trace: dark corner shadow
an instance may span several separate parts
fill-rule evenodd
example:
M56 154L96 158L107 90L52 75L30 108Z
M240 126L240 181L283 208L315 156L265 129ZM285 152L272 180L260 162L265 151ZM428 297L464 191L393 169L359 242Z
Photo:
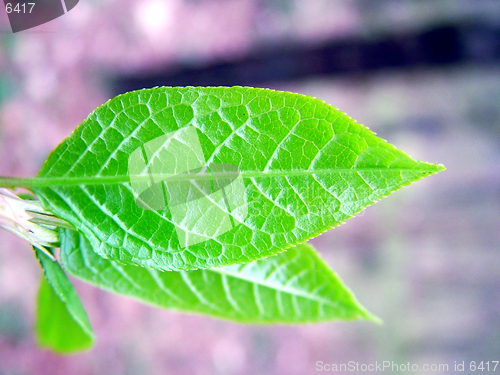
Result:
M4 0L4 4L13 33L24 31L51 21L63 15L71 10L78 4L79 0L45 0L41 2L37 0Z

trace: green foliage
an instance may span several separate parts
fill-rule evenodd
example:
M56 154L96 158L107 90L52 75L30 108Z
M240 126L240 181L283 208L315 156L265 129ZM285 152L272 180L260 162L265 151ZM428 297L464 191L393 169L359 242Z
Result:
M88 349L93 345L94 337L87 315L79 299L73 286L59 264L51 259L45 254L39 250L35 250L37 256L44 271L44 276L42 276L38 297L38 303L36 329L37 339L40 346L48 348L61 353L68 353Z
M414 160L376 136L371 131L323 101L301 95L270 90L238 87L226 88L175 88L161 87L127 93L112 99L95 110L77 129L52 152L39 174L33 189L46 208L78 229L90 242L98 255L124 263L165 270L188 270L221 266L247 262L273 255L309 239L341 223L371 204L401 187L421 178L440 171L442 167ZM187 127L194 127L197 131L202 152L207 163L235 163L240 170L248 203L248 213L242 224L224 233L187 247L181 247L170 210L145 210L136 204L130 179L149 176L130 176L127 168L130 155L143 145L167 134ZM202 236L211 224L209 220L202 228L195 228ZM235 221L242 219L233 215Z
M247 323L301 323L333 320L378 319L365 310L311 246L303 242L342 223L368 206L402 187L441 170L445 167L414 160L322 100L286 92L242 87L189 87L183 88L157 87L123 94L100 106L53 151L36 178L0 178L0 187L27 187L39 198L44 208L24 205L16 200L15 211L4 208L0 197L0 225L34 244L60 240L62 265L67 272L98 287L161 307ZM41 251L35 250L47 277L42 279L36 330L41 345L62 353L89 348L93 342L93 334L87 316L71 284L59 264ZM35 221L38 231L29 230Z
M312 246L306 244L291 248L285 252L269 258L241 265L237 265L193 271L162 272L148 268L120 264L97 255L90 244L82 235L70 230L62 230L61 261L65 269L72 275L106 290L131 297L161 307L181 311L207 314L215 317L248 323L300 323L315 322L336 319L342 320L365 319L378 320L357 303L352 294L335 274L321 259Z

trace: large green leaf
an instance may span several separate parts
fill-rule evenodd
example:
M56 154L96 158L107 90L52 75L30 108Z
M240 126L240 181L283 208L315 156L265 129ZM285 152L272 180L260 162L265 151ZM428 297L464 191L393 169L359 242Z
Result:
M59 264L51 259L41 251L37 250L35 251L44 271L45 276L42 276L38 298L38 303L36 329L37 339L40 346L49 348L57 352L66 353L88 349L93 345L94 337L87 315L78 297L74 288Z
M66 139L52 152L36 179L24 183L34 191L46 208L67 221L84 234L99 255L124 263L168 270L186 270L243 263L276 254L340 224L369 205L405 185L442 170L442 166L416 161L375 135L368 129L321 100L292 93L242 87L196 88L192 87L178 88L160 87L127 93L114 98L98 108Z
M192 271L163 272L147 268L121 264L98 256L93 250L89 242L79 233L69 230L61 230L61 260L64 267L72 275L106 290L132 297L157 306L181 311L201 313L216 317L248 323L303 323L330 320L377 319L358 304L353 295L335 274L321 259L314 249L309 245L300 245L278 255L246 264Z

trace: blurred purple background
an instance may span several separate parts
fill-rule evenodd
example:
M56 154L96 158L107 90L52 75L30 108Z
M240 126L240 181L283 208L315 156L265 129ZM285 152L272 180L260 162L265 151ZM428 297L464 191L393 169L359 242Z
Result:
M335 0L83 0L69 13L51 22L13 35L5 12L0 8L0 176L34 176L51 150L97 106L124 89L154 84L245 84L287 90L315 96L331 103L417 159L445 164L447 171L409 186L371 207L351 221L311 241L356 294L360 302L384 321L383 326L362 322L293 326L250 326L152 308L74 280L97 336L97 345L87 353L62 357L36 347L33 334L35 302L40 270L29 245L6 232L0 232L0 374L315 374L317 361L335 365L352 361L364 364L386 361L415 364L447 364L452 374L455 362L500 361L500 5L499 1Z

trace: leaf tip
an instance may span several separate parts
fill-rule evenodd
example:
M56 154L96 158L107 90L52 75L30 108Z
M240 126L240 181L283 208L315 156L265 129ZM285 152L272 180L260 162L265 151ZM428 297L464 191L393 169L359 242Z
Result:
M423 177L427 177L441 172L446 170L445 166L441 164L437 164L419 161L418 165L415 169L419 171L421 174L421 178Z
M436 164L437 170L437 172L441 172L446 170L446 167L442 164Z
M383 323L382 319L381 319L377 316L371 313L358 302L357 307L359 311L358 312L358 320L364 320L372 322L378 325L382 325Z
M382 319L377 316L370 313L368 313L365 319L370 321L378 325L383 325L384 323Z

